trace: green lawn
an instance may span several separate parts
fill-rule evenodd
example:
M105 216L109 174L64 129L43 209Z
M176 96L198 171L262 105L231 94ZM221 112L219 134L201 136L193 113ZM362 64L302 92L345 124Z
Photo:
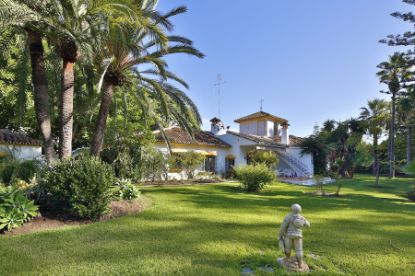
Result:
M369 177L358 176L353 180L344 181L343 198L322 198L308 194L316 189L276 183L257 195L242 193L235 183L199 186L173 187L153 187L143 189L145 195L153 199L153 206L141 214L89 225L69 227L57 230L16 236L0 236L0 275L21 274L71 274L75 275L96 274L145 274L240 275L243 267L255 268L258 275L262 275L259 267L269 264L273 265L276 274L283 274L276 266L276 258L282 256L277 245L277 231L283 217L288 211L291 204L298 202L303 206L305 216L311 223L311 228L305 230L305 253L318 256L306 259L315 275L331 275L335 274L358 275L415 275L415 203L410 203L400 195L411 188L412 179L382 180L383 188L379 189L368 187L373 179ZM330 190L334 190L336 186L330 186Z

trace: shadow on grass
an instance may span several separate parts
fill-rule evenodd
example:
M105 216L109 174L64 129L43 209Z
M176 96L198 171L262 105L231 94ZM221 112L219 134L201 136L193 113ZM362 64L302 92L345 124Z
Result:
M415 204L411 204L409 200L405 198L387 198L380 195L345 193L338 197L327 197L310 194L310 190L302 191L274 189L258 193L247 193L235 186L222 186L214 185L202 191L198 190L182 188L170 189L159 189L150 191L154 194L160 193L169 194L173 197L176 195L187 195L183 201L195 204L202 208L226 208L229 212L233 209L254 209L257 207L280 207L288 209L293 203L298 203L302 204L305 210L322 211L326 211L340 209L359 209L385 213L403 213L412 214L415 210Z
M217 270L217 275L231 271L236 275L240 273L241 264L267 264L281 254L277 245L277 232L282 218L288 211L291 204L297 202L303 205L306 215L311 221L312 227L306 231L305 243L306 252L315 252L331 258L339 266L341 257L352 258L359 254L380 255L385 253L398 256L411 253L415 245L413 234L415 226L415 204L408 204L404 199L390 198L383 198L381 194L372 193L366 189L364 193L357 193L366 183L355 183L349 180L343 185L354 192L338 198L327 198L309 195L311 189L276 183L263 192L250 194L244 192L234 184L180 187L159 187L143 189L144 193L155 198L155 207L143 213L114 220L55 232L45 232L0 240L0 270L11 273L22 274L35 273L41 271L51 273L73 268L82 270L78 274L97 274L98 265L110 270L100 272L127 274L134 272L145 274L199 274ZM353 274L359 273L348 270ZM372 270L376 268L372 263ZM36 267L39 262L42 266Z

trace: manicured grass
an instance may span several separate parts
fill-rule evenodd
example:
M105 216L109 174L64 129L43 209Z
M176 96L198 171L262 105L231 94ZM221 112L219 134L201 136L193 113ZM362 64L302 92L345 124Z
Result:
M277 231L283 217L288 211L291 204L298 202L303 206L304 214L311 223L311 228L305 231L305 255L312 253L319 257L306 259L315 275L415 275L415 204L400 196L410 189L413 179L382 180L382 188L371 188L372 177L358 176L354 179L343 181L343 198L325 198L309 195L316 189L276 183L259 194L247 194L240 191L235 183L199 186L173 187L153 187L143 189L144 193L153 199L154 205L144 213L99 223L19 236L0 236L0 274L47 274L51 275L64 274L80 275L85 274L145 274L240 275L242 267L252 267L260 275L259 267L269 264L273 265L276 274L280 275L284 272L276 267L276 258L282 256L277 244ZM334 192L335 184L328 188Z

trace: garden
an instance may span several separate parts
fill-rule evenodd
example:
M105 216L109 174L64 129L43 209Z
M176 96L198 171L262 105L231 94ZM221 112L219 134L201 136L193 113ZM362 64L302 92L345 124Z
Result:
M304 231L305 258L311 269L311 275L388 275L393 274L412 275L414 268L415 241L412 236L415 229L415 204L403 197L412 187L413 179L380 179L384 185L377 189L372 187L373 177L359 175L353 180L342 180L343 197L323 197L315 195L316 187L302 187L275 182L259 193L247 193L240 189L240 183L227 183L178 187L151 187L141 188L142 194L152 199L152 205L142 213L87 225L67 226L58 229L15 236L0 236L0 270L5 274L21 275L34 274L143 274L239 275L247 267L259 275L266 274L265 269L273 268L274 274L281 275L285 273L276 265L276 258L283 256L278 247L277 234L282 220L292 203L300 203L303 207L303 213L311 223L311 227ZM325 187L330 192L334 192L336 185Z
M377 66L377 77L386 90L381 92L392 98L370 99L357 116L344 120L327 120L306 138L296 137L297 145L279 143L278 126L272 137L272 146L242 145L235 151L245 156L222 157L223 146L218 151L187 150L195 145L195 133L201 129L203 119L188 92L189 84L169 68L169 62L184 55L199 59L205 56L190 39L176 32L173 19L187 12L185 5L161 12L156 0L48 0L42 1L0 0L0 130L6 130L0 143L0 275L78 275L123 274L156 275L162 274L207 275L287 275L286 271L278 265L277 258L285 256L279 246L278 234L283 220L294 203L300 204L311 227L304 230L304 256L312 275L413 275L415 270L415 184L415 171L413 131L415 125L414 52L395 52ZM309 187L284 183L276 174L280 161L275 146L282 151L291 146L301 148L301 155L311 154L315 174L312 179L317 185ZM390 35L379 42L392 46L413 46L415 34L411 31L401 35ZM189 137L183 145L169 140L164 130L178 127ZM413 13L394 12L392 16L412 25L415 21ZM15 154L15 148L37 150L37 156ZM35 141L31 146L13 138L14 133L24 136L26 141ZM155 132L161 133L164 151L157 147ZM225 163L226 171L215 170L219 159ZM205 141L205 148L216 148ZM403 0L413 7L415 1ZM219 139L211 132L205 136ZM223 133L230 128L223 126Z

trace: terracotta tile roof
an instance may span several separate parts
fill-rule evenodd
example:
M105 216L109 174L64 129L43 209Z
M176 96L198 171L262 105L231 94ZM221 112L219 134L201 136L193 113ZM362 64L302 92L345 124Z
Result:
M269 146L286 147L286 145L282 144L281 143L281 137L264 137L253 135L245 134L233 131L228 131L228 133L247 139L262 145ZM303 138L297 136L291 135L290 136L290 142L289 146L296 146L300 144L302 142Z
M288 123L288 120L285 119L277 116L275 116L269 113L261 111L254 113L240 118L235 120L234 122L238 123L250 120L264 118L268 118L276 122L283 123Z
M232 146L216 137L212 133L205 131L194 131L194 139L185 131L177 126L173 128L165 129L164 131L171 144L172 143L183 144L190 144L188 145L194 144L204 146L210 146L227 148ZM163 136L159 130L154 133L157 142L164 142Z
M39 140L33 139L29 137L24 134L18 133L13 132L7 129L0 129L0 144L15 145L22 145L37 146L41 146L42 142Z

